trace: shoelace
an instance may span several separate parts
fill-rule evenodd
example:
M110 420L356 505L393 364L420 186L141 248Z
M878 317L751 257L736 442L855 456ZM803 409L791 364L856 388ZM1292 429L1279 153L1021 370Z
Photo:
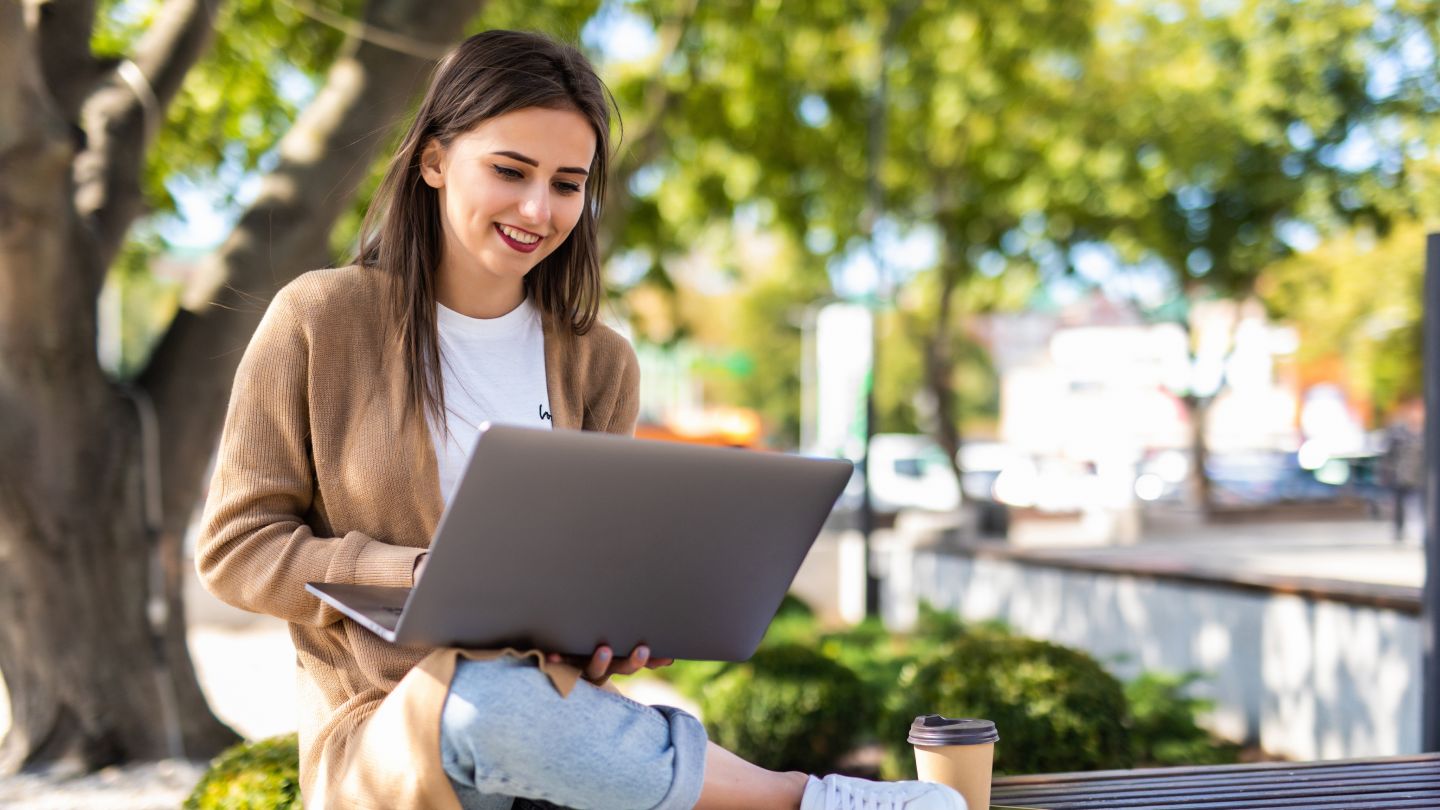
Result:
M826 802L825 806L826 810L904 810L908 801L889 796L862 795L853 785L848 789L842 789L836 782L829 782L827 786Z

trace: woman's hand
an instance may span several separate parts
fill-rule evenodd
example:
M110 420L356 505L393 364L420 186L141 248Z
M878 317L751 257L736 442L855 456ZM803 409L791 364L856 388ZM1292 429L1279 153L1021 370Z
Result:
M629 675L646 668L657 668L668 666L674 662L671 658L651 658L649 648L642 644L634 648L628 658L616 660L612 650L607 644L598 646L588 661L574 656L569 656L553 653L547 655L547 660L552 663L569 662L581 669L583 678L598 685L606 682L611 675Z
M428 552L421 554L416 558L412 574L412 587L419 582L428 558Z

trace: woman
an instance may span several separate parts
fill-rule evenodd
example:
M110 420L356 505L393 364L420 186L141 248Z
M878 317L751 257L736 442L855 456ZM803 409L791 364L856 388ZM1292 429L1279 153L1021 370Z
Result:
M609 155L609 95L579 51L527 33L491 32L472 37L442 62L369 212L354 266L305 274L277 294L238 367L196 564L208 589L234 605L287 619L295 645L301 701L301 772L305 804L311 808L509 808L518 798L580 808L964 807L946 788L767 771L707 742L701 724L679 710L639 705L607 687L607 677L657 665L642 646L619 660L604 646L579 667L537 651L420 650L392 646L304 592L306 581L410 587L423 572L426 546L483 420L630 434L637 417L638 365L628 343L595 320L602 288L595 233Z

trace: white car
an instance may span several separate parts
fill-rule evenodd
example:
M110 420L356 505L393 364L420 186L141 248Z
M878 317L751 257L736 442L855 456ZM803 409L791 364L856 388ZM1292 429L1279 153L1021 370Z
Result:
M877 434L871 439L869 467L872 503L878 512L895 512L905 508L939 512L952 512L961 508L962 496L952 466L939 446L927 436L904 434Z

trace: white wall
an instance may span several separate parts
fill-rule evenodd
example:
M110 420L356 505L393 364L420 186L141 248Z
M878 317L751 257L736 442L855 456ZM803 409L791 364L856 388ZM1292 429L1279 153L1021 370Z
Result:
M1000 619L1022 634L1088 650L1124 679L1144 669L1177 673L1198 669L1212 676L1194 692L1217 703L1211 727L1226 738L1259 743L1265 751L1302 760L1408 754L1420 752L1421 654L1418 617L1397 611L1294 596L1109 573L1078 571L1017 561L899 548L886 552L886 622L901 628L913 622L919 599L973 621Z

